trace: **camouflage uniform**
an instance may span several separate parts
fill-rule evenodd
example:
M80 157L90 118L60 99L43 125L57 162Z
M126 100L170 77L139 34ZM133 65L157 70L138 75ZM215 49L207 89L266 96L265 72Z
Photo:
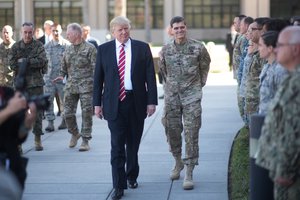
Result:
M245 107L245 103L246 89L246 85L249 72L250 65L252 64L253 59L253 55L251 52L250 54L248 53L245 58L244 61L243 71L241 79L241 83L239 87L239 95L240 101L238 102L242 104L240 105L239 105L240 111L241 116L246 126L249 126L249 119L247 114L246 116Z
M173 40L162 48L160 61L159 62L159 67L165 80L164 88L165 100L164 114L163 115L162 121L170 148L170 150L174 157L181 155L182 149L182 145L181 134L184 129L186 146L184 163L188 165L198 165L199 149L198 143L199 131L201 124L201 114L202 110L201 106L202 92L202 88L206 83L210 62L210 57L204 45L200 42L190 39L189 39L182 45L177 45ZM184 122L182 124L182 118Z
M63 101L64 95L63 91L64 85L63 81L59 81L55 83L52 82L52 80L59 76L63 54L66 48L70 43L66 40L61 38L58 42L53 40L48 43L45 45L45 49L48 61L48 73L44 75L45 86L44 87L44 92L51 95L49 99L50 100L50 104L49 109L45 112L45 116L48 121L53 121L55 118L53 101L56 93L58 93L62 112L62 117L63 115L63 108L64 104Z
M9 63L16 76L18 73L18 59L23 58L27 58L28 64L27 63L25 82L26 80L26 91L29 96L42 95L43 93L43 84L44 86L43 74L47 72L47 60L45 50L43 44L37 40L33 39L31 43L26 44L21 40L17 42L13 45L9 54ZM37 113L36 121L33 128L33 133L36 135L43 135L42 128L42 112L40 109Z
M271 179L275 180L277 177L281 177L294 180L294 184L288 187L279 185L274 181L274 194L275 200L289 200L300 199L300 152L300 136L299 138L300 129L300 65L298 65L296 71L289 74L285 80L281 84L273 100L270 104L269 110L266 116L264 124L262 128L262 133L259 140L258 150L256 156L256 164L269 170Z
M237 74L240 63L240 58L242 53L241 46L242 41L243 37L244 36L240 34L237 37L235 45L234 43L233 55L233 59L232 64L233 68L234 78L237 78Z
M78 134L79 132L76 120L76 112L79 99L81 103L82 115L82 119L81 136L85 139L91 139L93 110L92 102L93 90L93 76L96 59L96 53L97 51L95 47L86 41L81 41L83 42L77 45L72 45L68 46L65 51L62 62L62 67L60 72L60 76L67 77L67 82L64 89L65 94L64 103L64 113L67 126L70 133L74 135Z
M247 38L243 35L241 38L241 42L240 49L241 52L240 57L240 61L237 71L237 77L238 87L241 83L241 80L243 71L244 61L248 51L248 42L249 42Z
M13 72L10 67L8 57L9 52L12 46L15 42L16 41L12 41L9 45L6 45L3 41L0 45L0 85L4 86L13 87Z
M260 58L259 52L257 51L253 53L253 59L251 64L249 67L249 72L247 78L245 94L245 114L249 116L248 117L249 119L251 114L258 113L259 99L259 77L263 66L265 62L265 60Z
M241 84L241 80L243 75L243 71L245 59L248 51L248 41L247 39L243 34L240 39L240 53L241 51L239 65L237 69L237 83L238 81L237 94L238 106L241 117L243 118L244 114L244 96L243 98L240 94L240 91L239 87Z
M271 100L274 98L276 92L282 81L285 77L287 73L287 70L286 70L275 61L271 64L267 63L263 67L262 71L260 75L260 98L259 109L259 113L266 114Z

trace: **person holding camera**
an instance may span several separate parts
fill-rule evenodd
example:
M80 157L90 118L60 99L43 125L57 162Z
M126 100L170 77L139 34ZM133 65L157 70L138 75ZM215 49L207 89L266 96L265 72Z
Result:
M28 95L28 97L43 95L43 89L44 83L43 76L47 71L47 64L48 62L43 44L37 40L33 39L34 29L34 25L30 22L24 22L21 29L22 39L14 44L11 49L9 56L9 63L11 68L14 72L15 77L17 77L21 70L20 69L18 64L21 60L26 63L25 81L26 83L24 90ZM35 136L35 151L42 151L43 149L41 139L41 135L43 135L42 128L42 119L43 111L39 109L37 112L36 120L33 128L33 132ZM16 85L16 78L15 79L14 85Z
M34 103L28 103L24 96L19 92L14 92L12 88L0 86L0 91L0 165L7 170L12 171L19 183L22 189L24 188L26 176L26 172L27 158L22 157L19 150L18 146L26 140L28 133L32 127L35 121L36 115L36 107Z

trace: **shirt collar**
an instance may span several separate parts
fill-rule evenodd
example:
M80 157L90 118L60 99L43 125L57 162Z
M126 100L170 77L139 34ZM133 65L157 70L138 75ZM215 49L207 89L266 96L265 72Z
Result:
M116 40L115 45L116 43L116 49L117 49L123 44L121 43L116 39L115 42ZM131 42L131 39L129 38L126 43L124 43L126 47L130 46Z

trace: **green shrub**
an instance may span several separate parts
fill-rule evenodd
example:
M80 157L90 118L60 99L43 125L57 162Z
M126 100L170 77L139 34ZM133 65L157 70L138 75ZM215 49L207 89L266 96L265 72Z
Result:
M229 196L230 200L248 200L249 198L249 171L250 167L249 160L249 130L245 128L242 128L239 132L235 138L232 146L231 153L229 161L228 178L228 188Z

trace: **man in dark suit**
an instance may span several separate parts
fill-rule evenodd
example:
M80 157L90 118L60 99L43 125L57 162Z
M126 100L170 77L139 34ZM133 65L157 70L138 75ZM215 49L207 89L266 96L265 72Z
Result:
M55 23L51 20L46 20L44 23L44 35L41 37L37 39L42 42L45 45L46 44L52 40L52 35L51 26Z
M112 199L121 199L124 193L124 189L127 189L127 180L129 188L138 188L137 178L139 173L138 152L140 142L143 131L145 118L150 116L155 112L155 108L157 104L157 91L153 60L152 55L148 44L130 38L130 22L127 18L119 16L113 19L110 23L110 28L115 40L110 41L99 46L97 56L94 78L94 93L93 97L95 109L95 115L101 119L104 117L108 122L108 126L111 133L111 158L113 185L114 189L112 195ZM122 69L122 65L126 67L123 73Z

